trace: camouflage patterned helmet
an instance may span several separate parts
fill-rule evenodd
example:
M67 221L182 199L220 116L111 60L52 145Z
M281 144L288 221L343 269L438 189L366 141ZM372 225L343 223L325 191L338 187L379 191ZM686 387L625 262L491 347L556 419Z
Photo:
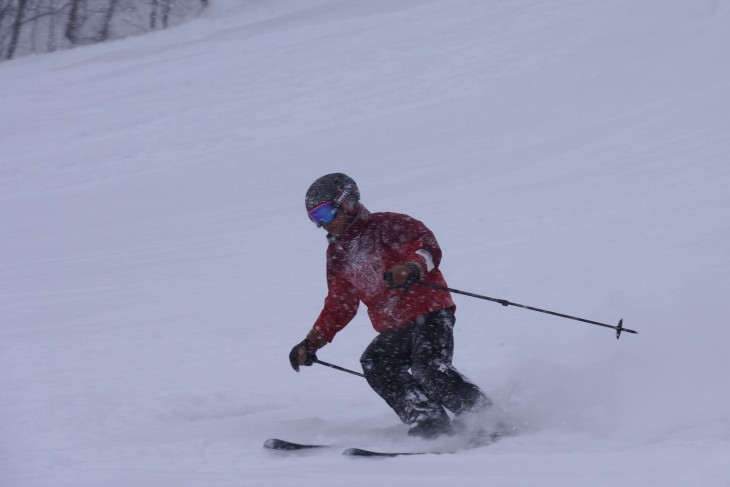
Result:
M350 201L352 207L356 206L360 198L359 190L355 181L348 176L342 173L332 173L318 178L309 188L306 193L305 200L306 211L309 211L317 206L327 202L333 201L342 195L343 191L348 187L349 191L345 198Z
M348 203L345 207L346 213L358 207L360 195L357 185L353 179L342 173L333 173L321 177L312 183L305 196L305 205L310 219L319 227L332 221L343 204Z

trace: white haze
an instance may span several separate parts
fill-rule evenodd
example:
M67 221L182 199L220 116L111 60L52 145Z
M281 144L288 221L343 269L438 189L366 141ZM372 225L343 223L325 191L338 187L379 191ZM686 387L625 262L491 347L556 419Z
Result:
M730 486L730 329L728 325L730 210L730 124L729 3L707 0L588 1L356 0L215 1L206 17L165 32L43 56L29 56L0 66L0 485L11 487L366 486ZM616 341L612 330L457 295L456 365L492 397L500 414L520 432L491 446L456 454L375 460L346 458L338 451L353 446L385 450L422 450L446 445L407 438L406 428L362 379L319 366L292 372L286 355L311 327L325 296L324 234L307 221L302 195L313 179L337 170L355 177L369 210L411 213L433 229L444 252L442 269L451 287L526 304L639 330ZM319 357L352 369L374 333L363 310ZM266 437L334 444L330 451L285 456L261 448Z

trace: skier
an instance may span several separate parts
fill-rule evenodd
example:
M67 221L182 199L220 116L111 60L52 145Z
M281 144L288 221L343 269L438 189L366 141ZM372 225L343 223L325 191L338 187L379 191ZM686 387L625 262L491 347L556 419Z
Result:
M317 350L333 340L334 336L353 319L361 302L365 304L374 329L379 333L366 349L360 360L365 377L372 389L384 399L404 423L414 426L407 432L412 436L431 438L454 432L445 408L458 416L485 408L492 403L477 386L468 380L452 365L455 306L448 292L417 285L418 280L442 286L447 286L438 266L441 259L441 251L433 234L423 223L407 215L395 213L370 213L360 202L359 190L354 180L343 173L332 173L317 179L306 192L305 203L310 220L328 232L327 265L328 293L321 313L304 340L293 347L289 356L291 365L297 373L300 366L314 364Z

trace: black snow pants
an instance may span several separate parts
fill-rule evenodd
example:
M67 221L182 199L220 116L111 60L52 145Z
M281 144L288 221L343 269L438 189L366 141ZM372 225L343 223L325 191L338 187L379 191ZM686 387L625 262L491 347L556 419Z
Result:
M478 387L463 376L452 364L454 343L453 339L454 313L448 308L422 316L405 328L381 333L368 346L360 359L366 379L372 388L378 393L406 424L418 423L426 419L440 419L447 416L445 407L456 415L488 406L491 402Z

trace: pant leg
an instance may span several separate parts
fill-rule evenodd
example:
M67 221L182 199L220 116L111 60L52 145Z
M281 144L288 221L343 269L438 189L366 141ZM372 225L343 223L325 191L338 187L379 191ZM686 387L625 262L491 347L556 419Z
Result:
M454 313L447 309L431 313L416 321L411 339L412 343L412 375L431 399L457 414L473 411L489 406L491 402L482 391L459 372L452 364L454 346L453 333L453 328L455 321Z
M411 366L411 356L412 352L411 341L413 325L406 328L382 333L377 336L366 349L361 358L361 362L364 374L369 384L375 392L383 398L405 424L419 423L425 419L434 419L447 417L446 412L440 404L432 400L408 371Z

